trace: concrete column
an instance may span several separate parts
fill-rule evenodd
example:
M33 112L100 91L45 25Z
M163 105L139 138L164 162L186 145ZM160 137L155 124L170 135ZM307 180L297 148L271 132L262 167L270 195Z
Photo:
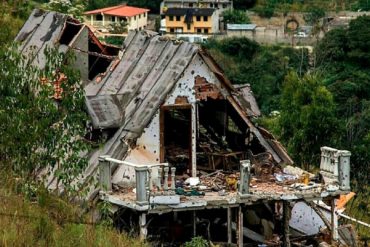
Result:
M238 216L237 233L237 243L238 247L243 247L243 236L244 238L243 231L243 210L242 212L243 207L240 205L239 204L238 212Z
M112 191L111 172L111 167L110 162L105 159L111 157L107 155L104 155L99 157L99 175L100 187L102 191L106 191L107 192Z
M157 186L159 191L163 190L162 189L161 180L162 182L162 172L163 168L161 167L159 167L158 171L158 175Z
M232 209L233 208L229 207L227 209L227 234L228 244L232 244Z
M249 160L243 160L239 162L241 163L240 167L240 177L239 194L241 195L245 195L249 194L249 189L250 175L250 171L251 165Z
M94 15L91 15L90 18L91 25L93 25L94 21Z
M197 105L196 103L192 103L191 110L191 133L192 139L191 143L192 147L191 155L192 159L191 163L192 177L196 177L197 176L196 165L196 141L197 125L196 127L197 119L197 113L196 115L197 109Z
M290 241L289 222L290 218L290 213L289 202L287 201L283 201L283 225L284 229L283 236L283 246L285 247L289 247L291 246Z
M193 231L193 237L196 237L196 211L194 211L196 210L192 211L192 217Z
M102 12L102 24L105 28L105 16Z
M141 240L145 240L147 237L147 230L146 213L141 213L139 217L140 234L140 238Z
M176 169L177 168L173 167L171 169L171 190L175 190L176 188L176 184L174 183L176 183L175 179L175 175Z
M331 201L331 229L332 229L331 233L332 243L338 241L339 237L338 236L338 217L336 211L336 201L338 201L334 198L332 198Z
M350 189L350 160L351 152L344 150L340 150L339 153L340 157L339 164L339 181L340 189L342 190L349 191Z
M164 177L163 188L166 192L168 189L168 179L169 167L164 167Z
M146 187L147 169L149 168L145 167L135 167L136 177L136 203L142 205L148 204L147 194Z

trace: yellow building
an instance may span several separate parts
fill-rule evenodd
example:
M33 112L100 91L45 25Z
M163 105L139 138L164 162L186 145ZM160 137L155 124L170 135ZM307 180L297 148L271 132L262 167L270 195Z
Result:
M180 33L203 34L211 34L219 32L219 19L214 8L168 8L165 13L166 27L166 33Z

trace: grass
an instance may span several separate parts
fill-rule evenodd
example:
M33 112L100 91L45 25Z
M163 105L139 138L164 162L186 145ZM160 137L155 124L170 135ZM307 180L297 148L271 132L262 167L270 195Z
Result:
M367 184L367 191L360 193L357 194L355 198L350 201L346 206L346 210L344 213L361 221L368 223L370 223L370 188ZM359 235L360 239L364 239L370 240L370 228L357 224L348 220L349 221L345 221L346 223L353 224L355 227Z
M114 229L108 224L92 224L90 219L91 215L82 214L80 207L72 204L63 199L53 195L42 189L34 190L34 186L25 186L25 182L20 179L15 179L8 172L0 171L1 178L0 183L0 246L69 246L97 246L101 247L116 246L128 246L132 247L147 246L147 244L119 232Z

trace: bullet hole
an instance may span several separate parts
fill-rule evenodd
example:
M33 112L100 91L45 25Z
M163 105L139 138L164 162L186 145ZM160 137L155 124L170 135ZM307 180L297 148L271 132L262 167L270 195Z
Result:
M192 75L195 73L193 69L191 72Z

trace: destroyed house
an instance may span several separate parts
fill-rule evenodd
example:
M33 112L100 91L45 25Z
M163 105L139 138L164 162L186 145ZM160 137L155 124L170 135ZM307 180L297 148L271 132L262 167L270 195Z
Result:
M240 247L245 240L257 243L289 243L289 203L327 198L334 200L341 194L349 190L349 152L327 148L323 148L321 166L326 180L308 183L314 177L300 169L292 167L293 162L282 145L266 130L255 125L253 119L261 114L249 85L233 86L210 55L195 44L173 40L148 31L131 31L120 49L100 43L86 26L62 14L35 10L23 27L16 39L21 43L20 50L25 54L31 53L31 48L38 51L32 62L42 68L45 59L42 52L46 46L55 46L62 52L70 50L76 53L75 67L80 70L85 92L87 109L91 118L92 134L91 140L98 138L105 141L100 148L88 154L89 164L79 182L83 183L90 179L98 179L100 186L91 188L89 199L99 198L112 204L117 226L123 230L137 229L141 236L156 240L177 241L185 240L198 234L220 242L237 242ZM48 187L53 190L57 184L52 172L47 181ZM333 225L337 214L332 213ZM332 238L339 238L334 230Z

